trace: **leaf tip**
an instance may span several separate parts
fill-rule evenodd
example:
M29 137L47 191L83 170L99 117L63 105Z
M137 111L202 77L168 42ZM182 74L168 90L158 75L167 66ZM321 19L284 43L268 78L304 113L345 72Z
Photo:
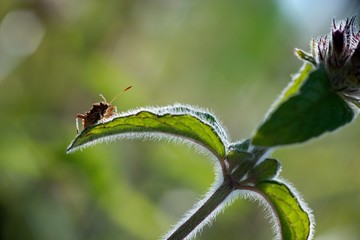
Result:
M78 141L77 141L79 137L81 134L81 133L77 135L71 142L66 149L66 154L70 154L78 150L80 150L78 149L82 146L79 146Z
M72 141L69 146L68 146L66 150L66 154L70 154L74 152L75 150L76 152L76 148L74 148L73 143Z

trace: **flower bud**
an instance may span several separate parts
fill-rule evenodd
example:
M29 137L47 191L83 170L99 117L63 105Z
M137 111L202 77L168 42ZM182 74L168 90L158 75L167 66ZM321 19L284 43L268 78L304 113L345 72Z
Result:
M343 97L359 106L360 104L360 32L355 24L355 17L336 23L334 18L331 31L328 35L319 37L312 45L311 56L304 54L296 54L301 58L314 64L315 66L324 65L328 74L332 88L336 92Z

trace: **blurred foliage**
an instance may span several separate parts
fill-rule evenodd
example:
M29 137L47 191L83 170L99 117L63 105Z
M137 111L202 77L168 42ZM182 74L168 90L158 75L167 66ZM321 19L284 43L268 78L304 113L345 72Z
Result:
M120 97L114 104L121 110L147 105L164 105L180 102L211 108L224 122L234 139L246 138L261 120L270 104L289 80L289 73L295 72L302 65L292 54L294 46L302 48L310 40L303 37L281 12L278 1L178 1L174 0L134 1L102 1L6 0L0 2L0 105L2 111L0 119L0 239L155 239L165 233L211 184L214 178L210 161L192 149L167 143L121 142L96 147L70 155L65 155L65 149L76 133L75 115L89 110L93 102L100 101L99 93L110 99L128 85L134 85L133 89ZM360 134L356 122L335 133L303 145L278 150L274 155L282 161L284 177L293 182L313 209L317 224L316 234L319 238L356 239L360 234L359 148ZM246 201L238 201L220 215L210 229L206 228L199 239L272 239L271 227L260 208ZM9 29L9 13L16 13L26 19ZM319 35L328 32L331 18L323 28ZM22 50L21 43L30 46Z

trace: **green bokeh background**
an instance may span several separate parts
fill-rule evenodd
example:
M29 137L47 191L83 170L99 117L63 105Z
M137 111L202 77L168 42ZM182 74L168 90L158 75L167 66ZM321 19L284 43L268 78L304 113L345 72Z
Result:
M162 0L82 1L34 1L6 0L0 2L0 43L4 33L1 24L8 14L21 10L36 16L44 32L43 38L35 51L27 55L13 57L5 54L10 49L0 50L0 238L48 240L67 239L156 239L166 232L206 191L214 180L214 172L208 158L185 146L161 142L127 141L99 145L70 155L65 155L65 149L76 133L75 115L89 110L93 102L100 101L99 92L109 99L131 84L134 88L116 100L114 105L123 110L149 105L166 105L178 102L200 106L210 109L224 122L233 140L247 138L261 121L268 108L302 63L292 55L294 46L308 50L309 37L327 33L332 17L345 17L356 12L355 4L344 5L312 25L318 27L315 34L291 20L292 12L284 12L281 1L168 1ZM294 184L313 210L317 221L316 239L360 239L360 137L359 122L355 121L341 130L304 144L277 150L274 155L283 165L282 176ZM238 200L215 220L211 227L206 227L198 239L273 239L271 225L266 218L263 209L253 202ZM326 2L316 15L327 10ZM313 17L311 10L306 18ZM20 28L14 25L15 32Z

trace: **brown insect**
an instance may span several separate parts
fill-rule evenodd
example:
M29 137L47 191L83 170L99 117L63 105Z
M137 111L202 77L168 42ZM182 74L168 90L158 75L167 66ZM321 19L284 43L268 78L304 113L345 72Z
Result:
M77 114L76 121L77 134L79 132L78 119L81 119L82 121L83 128L85 129L88 127L92 126L102 120L110 117L117 113L117 109L116 106L111 105L114 100L122 93L130 89L133 86L129 86L119 93L118 93L109 103L101 93L100 96L103 100L103 101L98 103L94 103L92 107L89 111L84 114Z

